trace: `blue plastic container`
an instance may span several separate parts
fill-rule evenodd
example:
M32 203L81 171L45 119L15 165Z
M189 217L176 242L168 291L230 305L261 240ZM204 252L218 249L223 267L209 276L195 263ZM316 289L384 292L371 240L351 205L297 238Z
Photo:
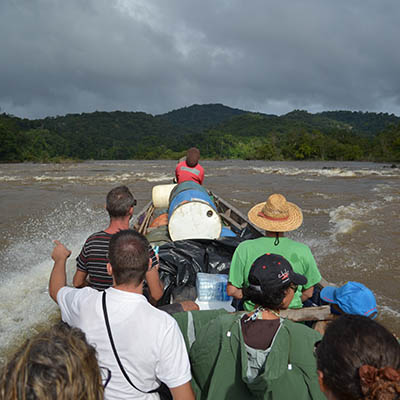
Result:
M228 280L228 275L222 274L215 274L201 273L201 272L197 274L196 281L197 297L199 301L230 301L233 299L229 296L228 296L226 291Z
M222 227L222 228L221 232L220 237L236 237L237 235L230 229L226 227Z

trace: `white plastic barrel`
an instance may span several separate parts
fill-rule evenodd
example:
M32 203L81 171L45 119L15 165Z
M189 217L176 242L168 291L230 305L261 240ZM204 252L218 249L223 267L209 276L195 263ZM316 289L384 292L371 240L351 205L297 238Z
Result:
M173 241L191 239L216 239L220 236L222 225L221 218L214 208L208 203L204 201L192 199L191 201L183 202L175 208L169 218L168 228L170 236Z
M152 201L155 208L168 208L169 204L169 198L172 191L176 185L177 184L166 184L162 185L157 185L153 187L152 192Z

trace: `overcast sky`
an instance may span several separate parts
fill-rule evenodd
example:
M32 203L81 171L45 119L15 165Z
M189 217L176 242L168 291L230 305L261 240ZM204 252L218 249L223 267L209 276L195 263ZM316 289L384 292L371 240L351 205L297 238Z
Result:
M338 109L387 112L400 116L400 0L119 0L0 0L0 111L23 117L32 118L102 110L143 111L155 115L193 104L221 103L241 109L280 115L296 109L305 109L311 112Z

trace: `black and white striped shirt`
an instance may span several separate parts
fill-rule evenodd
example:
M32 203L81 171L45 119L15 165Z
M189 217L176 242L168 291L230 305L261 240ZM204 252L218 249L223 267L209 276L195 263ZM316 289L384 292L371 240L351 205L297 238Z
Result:
M104 231L100 231L91 235L86 241L80 253L76 259L77 263L77 269L88 274L89 278L89 285L98 290L104 290L113 285L113 277L107 274L108 253L109 243L113 235ZM158 262L155 254L151 245L149 245L149 254L152 259L152 266L155 266Z

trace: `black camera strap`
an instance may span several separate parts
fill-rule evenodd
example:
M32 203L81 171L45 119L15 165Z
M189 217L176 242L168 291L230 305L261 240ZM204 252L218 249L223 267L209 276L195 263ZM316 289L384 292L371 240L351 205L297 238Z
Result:
M140 389L136 386L133 383L130 379L122 364L117 352L112 335L108 317L106 303L106 293L107 292L103 291L102 300L103 311L106 325L111 345L116 359L120 369L122 373L131 386L137 390L143 393L149 394L152 393L159 392L161 385L159 388L146 392Z

